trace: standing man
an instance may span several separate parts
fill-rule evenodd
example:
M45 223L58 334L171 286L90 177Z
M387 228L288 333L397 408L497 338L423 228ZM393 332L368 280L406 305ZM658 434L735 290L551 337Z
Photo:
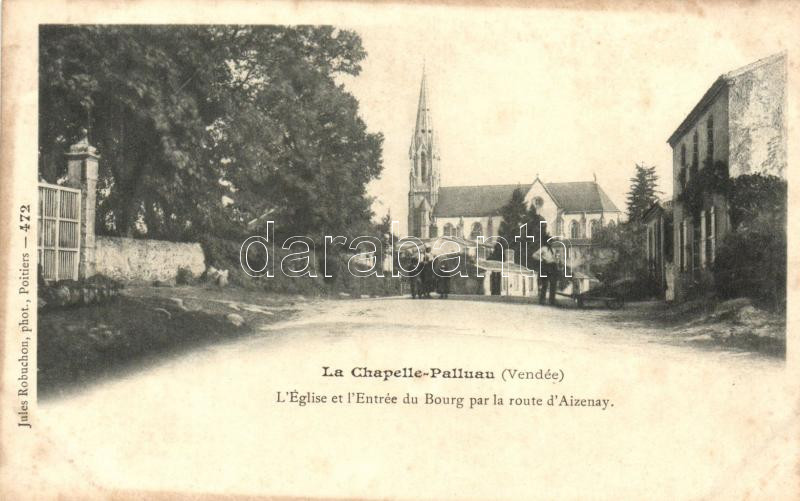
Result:
M540 266L541 273L539 279L540 284L539 295L539 304L544 305L547 296L548 288L550 293L549 298L549 302L551 305L555 304L555 292L557 281L557 259L549 243L540 248L539 252Z
M556 294L559 284L566 275L566 266L565 257L559 252L554 254L554 260L551 273L549 279L550 284L549 299L549 305L556 305Z
M431 298L431 293L435 286L435 276L433 270L433 257L430 245L426 245L423 257L422 279L423 289L423 297L429 299Z

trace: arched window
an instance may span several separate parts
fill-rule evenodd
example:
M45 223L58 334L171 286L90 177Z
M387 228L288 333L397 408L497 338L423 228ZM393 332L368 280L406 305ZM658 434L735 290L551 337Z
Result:
M428 173L426 157L425 153L423 152L420 157L421 167L421 179L423 180L427 179L427 175Z
M454 226L450 223L446 223L443 230L443 235L446 236L454 236L455 234L455 230Z
M471 234L471 238L472 240L476 240L478 236L484 235L483 234L483 230L482 226L480 222L475 222L472 226Z
M589 237L591 238L595 236L596 232L599 231L600 227L600 223L599 221L595 219L590 222L590 233Z
M576 239L579 238L579 224L578 222L573 220L570 224L570 238Z

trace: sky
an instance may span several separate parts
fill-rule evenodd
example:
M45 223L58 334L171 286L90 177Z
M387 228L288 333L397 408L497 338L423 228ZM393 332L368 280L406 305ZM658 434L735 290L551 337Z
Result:
M746 10L720 17L722 11L639 13L512 9L397 7L404 10L369 23L342 27L358 31L368 54L359 77L342 79L347 89L359 99L361 115L370 131L385 134L383 175L369 185L369 193L376 198L373 209L379 217L390 211L405 233L409 164L408 149L414 124L423 64L427 73L432 120L440 142L442 185L529 184L538 176L545 182L590 181L594 177L622 211L636 163L656 166L664 196L671 196L671 151L666 140L719 75L786 48L780 42L790 38L778 28L760 29L758 17L748 19Z

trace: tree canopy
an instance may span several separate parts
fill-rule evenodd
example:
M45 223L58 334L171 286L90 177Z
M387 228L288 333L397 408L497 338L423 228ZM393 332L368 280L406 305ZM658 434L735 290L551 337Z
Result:
M634 176L630 180L631 184L630 189L627 195L627 212L629 221L636 221L640 220L644 214L658 198L661 193L658 189L658 177L655 171L655 166L648 166L636 164Z
M101 233L187 240L209 232L235 239L247 232L247 222L268 213L276 223L276 230L309 235L355 232L368 227L372 215L365 185L382 172L382 134L370 133L358 113L358 102L336 78L345 75L357 76L366 54L357 33L325 26L43 26L40 30L40 80L39 175L52 183L64 172L63 154L85 126L90 132L89 139L102 155L98 187L97 229Z
M621 278L636 278L644 280L648 277L645 250L645 227L643 219L644 214L658 199L658 177L655 171L655 167L636 164L627 199L628 220L618 225L607 225L592 232L593 247L591 251L593 258L598 264L592 270L605 280L615 280ZM605 255L611 253L610 259Z
M510 200L501 208L500 213L503 218L498 230L498 236L503 238L510 248L514 250L514 260L517 264L522 263L523 250L527 250L529 267L532 260L532 255L539 249L543 242L539 241L539 231L540 222L545 220L537 212L532 204L529 208L525 201L525 192L520 188L516 188L513 192ZM516 238L520 235L520 228L527 223L527 234L536 238L534 242L528 241L526 246ZM492 256L495 259L500 259L500 243L498 243ZM546 227L543 231L543 240L547 240L549 236Z

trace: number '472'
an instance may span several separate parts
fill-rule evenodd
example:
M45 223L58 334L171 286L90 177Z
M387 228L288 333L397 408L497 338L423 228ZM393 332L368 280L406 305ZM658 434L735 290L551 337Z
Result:
M21 205L19 213L20 230L27 232L30 228L30 205Z

